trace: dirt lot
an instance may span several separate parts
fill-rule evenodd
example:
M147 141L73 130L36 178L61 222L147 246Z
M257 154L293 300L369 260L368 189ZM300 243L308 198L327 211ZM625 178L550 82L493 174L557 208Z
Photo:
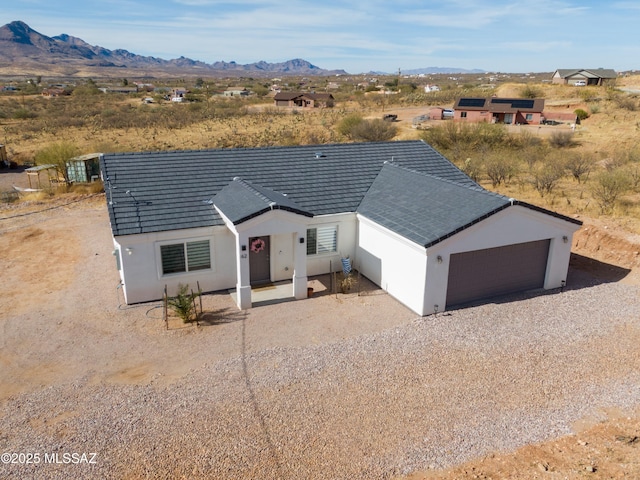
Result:
M11 399L62 384L169 385L190 375L204 363L235 356L239 332L235 321L241 317L247 322L246 352L257 352L276 347L308 346L374 334L415 320L414 314L371 286L367 295L336 298L324 293L306 301L238 312L227 293L208 295L204 301L213 329L175 326L170 332L165 331L157 303L131 307L122 305L103 195L88 197L61 197L53 202L23 204L0 212L0 269L3 281L0 312L0 418L11 413L3 409ZM406 479L508 478L640 478L640 411L610 408L575 424L573 435L510 452L500 452L448 470L432 469L412 474ZM573 267L610 281L638 284L640 241L622 230L589 220L575 238ZM59 412L50 419L32 419L32 429L47 431L58 429L73 412ZM281 320L272 329L260 329L261 315L277 315ZM638 359L640 349L628 353ZM0 426L0 446L5 434ZM214 336L216 349L210 349ZM130 478L144 476L139 472Z

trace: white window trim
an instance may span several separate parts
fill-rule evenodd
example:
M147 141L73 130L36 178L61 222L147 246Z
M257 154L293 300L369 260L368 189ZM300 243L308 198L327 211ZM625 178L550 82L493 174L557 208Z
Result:
M334 228L336 233L335 251L325 252L318 253L317 242L316 243L316 253L311 254L307 253L306 256L316 258L326 256L335 256L339 251L339 246L340 242L339 237L339 225L334 223L328 224L320 224L308 225L306 228L307 231L311 229L315 229L322 228ZM308 234L307 236L307 248L308 246Z
M180 276L195 276L204 272L214 272L215 268L213 243L213 239L210 237L191 237L187 238L183 238L159 241L155 242L155 247L156 263L158 278L166 278ZM208 241L209 243L210 264L210 268L166 274L163 273L163 269L161 247L167 245L183 244L185 247L185 256L186 254L186 243Z

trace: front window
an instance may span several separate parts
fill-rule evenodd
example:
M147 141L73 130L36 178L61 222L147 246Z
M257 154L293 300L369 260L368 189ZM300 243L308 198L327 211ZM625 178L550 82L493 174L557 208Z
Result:
M210 244L209 240L197 241L163 245L160 248L163 275L187 272L212 268L211 267L210 248Z
M527 121L532 121L533 119L533 114L529 113L525 115L525 117Z
M461 118L466 118L467 116L467 112L463 112L465 111L461 112Z
M337 251L337 226L323 226L307 229L307 255L312 255L329 253L333 253Z

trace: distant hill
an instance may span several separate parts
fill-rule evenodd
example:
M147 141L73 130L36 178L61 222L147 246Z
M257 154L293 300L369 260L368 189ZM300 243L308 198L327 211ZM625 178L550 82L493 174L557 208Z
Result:
M147 56L140 56L123 49L111 50L98 46L91 45L83 40L66 34L50 37L41 34L20 21L15 21L0 27L0 75L19 75L110 76L169 76L173 75L216 76L268 76L276 74L289 75L325 75L346 74L345 70L324 70L302 59L295 59L279 63L269 63L262 61L245 65L234 62L219 61L211 64L182 57L170 60Z
M476 74L487 73L483 70L479 69L471 69L471 70L459 68L451 67L429 67L425 68L407 70L403 71L402 73L410 75L431 74Z
M436 74L482 74L487 72L480 69L471 69L471 70L454 67L427 67L417 69L401 70L401 74L406 75L413 75ZM380 75L387 75L392 74L387 72L371 72L369 73ZM392 73L396 74L397 72Z

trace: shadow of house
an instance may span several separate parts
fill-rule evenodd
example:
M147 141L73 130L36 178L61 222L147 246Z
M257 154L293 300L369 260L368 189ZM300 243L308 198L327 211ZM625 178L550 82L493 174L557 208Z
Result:
M600 284L622 281L632 270L607 263L588 257L574 253L571 253L568 275L568 282L571 289L577 289Z

